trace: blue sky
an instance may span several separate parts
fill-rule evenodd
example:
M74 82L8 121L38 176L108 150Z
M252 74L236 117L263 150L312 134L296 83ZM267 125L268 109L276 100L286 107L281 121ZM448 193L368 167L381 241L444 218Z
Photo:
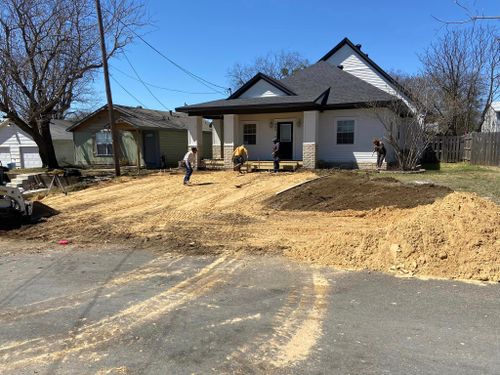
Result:
M325 1L287 0L180 1L146 0L146 8L155 26L143 31L144 38L174 61L205 79L223 86L228 86L227 69L237 62L245 63L271 51L284 50L297 51L312 62L316 61L347 35L355 44L362 44L362 49L385 70L399 70L410 73L418 72L420 65L418 56L443 30L444 26L433 18L454 19L464 19L464 12L450 0L376 0ZM196 93L206 93L211 91L163 59L138 39L132 45L128 46L125 53L144 81L165 87ZM173 92L150 87L162 104L152 97L141 83L119 72L116 68L132 76L133 72L125 58L119 57L110 60L112 76L148 108L162 109L167 108L172 109L185 103L189 104L222 98L222 94L192 94ZM468 4L486 14L500 13L500 2L496 0L463 0ZM111 80L114 103L136 106L140 104ZM104 104L105 99L102 79L96 79L95 86L99 106Z

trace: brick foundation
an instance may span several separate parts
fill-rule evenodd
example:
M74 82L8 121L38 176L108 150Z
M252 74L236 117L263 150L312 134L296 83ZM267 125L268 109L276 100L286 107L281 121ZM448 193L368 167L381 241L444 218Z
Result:
M231 168L233 168L233 163L232 156L235 148L233 145L229 146L228 145L224 145L224 167L228 169Z
M220 159L222 158L222 154L221 145L212 145L212 158L215 159Z
M315 169L317 166L317 144L315 143L304 143L303 146L303 167L309 169Z

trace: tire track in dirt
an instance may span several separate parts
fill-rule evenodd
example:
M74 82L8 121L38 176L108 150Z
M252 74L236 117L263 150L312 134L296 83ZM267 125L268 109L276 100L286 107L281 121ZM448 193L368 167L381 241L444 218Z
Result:
M223 212L234 213L235 209L251 219L262 219L259 211L263 206L263 201L271 194L282 189L283 185L294 184L311 177L309 173L283 174L279 177L266 174L250 174L236 178L232 173L201 174L196 178L206 185L186 187L181 184L181 179L176 183L177 177L169 175L154 175L135 180L128 180L72 193L68 196L51 196L44 199L44 203L61 212L56 218L51 218L45 223L18 231L23 238L51 240L55 240L63 236L77 242L92 242L96 237L118 239L128 238L141 239L158 237L160 242L168 241L169 233L175 234L175 227L182 222L196 222L211 229L214 225L212 221L207 218L207 214L214 212ZM234 186L236 182L245 184L240 190Z
M170 260L172 256L161 256L140 267L125 273L111 280L103 285L85 290L81 292L67 296L61 296L52 298L13 308L9 308L0 310L0 322L3 321L13 322L24 318L43 315L54 312L68 309L72 309L88 302L87 299L93 296L96 291L104 292L106 297L111 297L117 294L119 290L111 290L120 288L132 283L141 282L158 277L167 277L177 275L190 268L186 266L174 271L167 270L172 266L185 258L180 256L169 262L165 260Z
M166 314L170 313L180 306L192 301L198 298L225 280L242 264L235 259L227 260L227 257L223 256L201 269L197 274L150 298L94 323L82 326L75 331L70 331L67 338L57 336L30 340L25 343L6 343L0 349L0 372L7 371L36 364L47 364L63 360L68 356L90 350L119 337L135 328ZM34 347L29 346L36 343Z
M272 331L253 339L251 344L243 345L227 357L227 363L237 363L237 369L232 365L226 365L231 373L238 373L241 369L245 370L256 366L263 367L269 372L274 368L286 368L306 359L322 335L322 326L327 307L327 295L329 288L328 280L317 270L313 270L311 277L311 284L306 284L302 288L293 290L288 296L285 303L275 316Z

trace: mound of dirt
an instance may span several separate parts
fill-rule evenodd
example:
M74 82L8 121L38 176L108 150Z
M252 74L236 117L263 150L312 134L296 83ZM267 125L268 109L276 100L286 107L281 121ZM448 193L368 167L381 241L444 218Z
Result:
M324 177L271 198L267 203L274 208L284 210L333 211L346 210L368 210L384 206L388 206L400 208L409 208L432 203L438 198L444 197L452 191L447 187L431 185L411 185L402 183L395 179L389 177L372 179L367 175L363 175L356 173L347 173L343 172Z
M494 203L470 193L452 193L432 204L395 212L391 223L381 228L363 228L326 233L309 245L302 248L291 248L288 252L289 256L322 264L359 269L363 268L396 272L412 275L431 275L435 277L500 281L500 207ZM376 217L380 210L375 210L367 216Z

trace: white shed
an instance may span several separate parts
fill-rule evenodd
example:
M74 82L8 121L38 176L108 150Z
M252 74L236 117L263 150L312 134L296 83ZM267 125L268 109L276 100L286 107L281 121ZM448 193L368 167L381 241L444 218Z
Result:
M15 168L37 168L42 166L42 162L39 154L37 145L29 135L7 120L0 124L0 162L5 166L12 163ZM62 120L51 120L51 133L57 158L60 165L67 165L74 164L74 145L71 133L66 130L73 122Z

